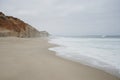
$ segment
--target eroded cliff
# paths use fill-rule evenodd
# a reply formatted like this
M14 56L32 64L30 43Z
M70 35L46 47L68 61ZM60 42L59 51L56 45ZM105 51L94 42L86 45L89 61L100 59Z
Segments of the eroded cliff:
M11 16L7 16L1 12L0 13L0 37L14 36L15 37L37 37L44 36L48 36L48 33L44 31L38 31L38 30L34 28L30 25L17 18Z

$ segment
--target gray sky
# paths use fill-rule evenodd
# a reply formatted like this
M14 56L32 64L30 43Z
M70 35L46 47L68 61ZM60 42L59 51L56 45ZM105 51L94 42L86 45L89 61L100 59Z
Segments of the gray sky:
M0 11L4 12L5 14L14 16L19 18L30 24L36 28L40 30L45 30L52 34L59 35L79 35L104 34L113 34L111 35L119 34L120 36L120 0L0 0Z

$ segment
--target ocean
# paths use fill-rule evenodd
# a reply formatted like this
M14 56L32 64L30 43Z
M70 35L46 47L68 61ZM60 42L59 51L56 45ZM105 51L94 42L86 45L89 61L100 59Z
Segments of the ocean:
M52 43L60 45L61 46L50 48L49 50L55 51L57 56L59 56L63 58L78 62L83 64L86 65L102 70L104 70L106 72L116 76L120 78L120 38L92 38L88 37L90 38L84 37L86 38L78 37L53 37L51 38L50 39L50 43Z

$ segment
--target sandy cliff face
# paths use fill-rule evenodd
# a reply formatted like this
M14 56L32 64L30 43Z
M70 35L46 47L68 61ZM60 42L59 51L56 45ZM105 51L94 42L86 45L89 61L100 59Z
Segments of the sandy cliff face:
M37 37L44 36L48 36L48 33L43 31L41 32L37 30L28 24L17 18L10 16L8 16L4 15L1 11L0 14L0 37L14 36L17 37Z

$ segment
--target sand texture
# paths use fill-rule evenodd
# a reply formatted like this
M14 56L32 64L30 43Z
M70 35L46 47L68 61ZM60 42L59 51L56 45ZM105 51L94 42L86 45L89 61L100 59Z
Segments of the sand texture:
M49 51L48 49L49 47L53 47L53 45L48 43L48 40L44 38L33 38L35 39L30 38L24 39L26 38L14 38L11 37L7 38L0 38L0 80L120 80L116 77L109 74L103 71L80 64L76 62L71 61L55 56L55 52Z

